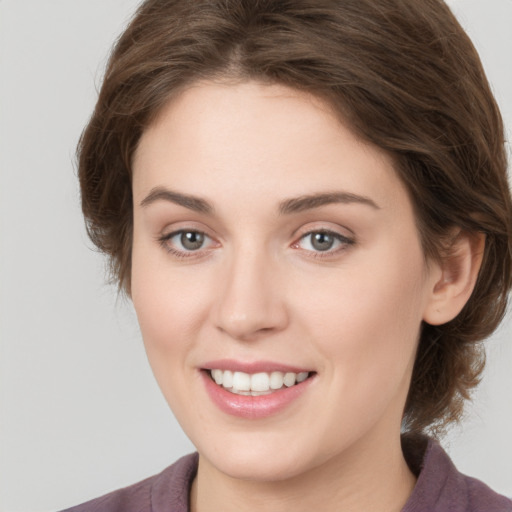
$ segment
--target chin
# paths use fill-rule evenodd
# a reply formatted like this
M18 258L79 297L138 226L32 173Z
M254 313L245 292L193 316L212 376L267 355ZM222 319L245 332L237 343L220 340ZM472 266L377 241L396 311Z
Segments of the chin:
M228 447L222 443L219 448L210 446L203 451L199 446L200 457L205 459L212 467L231 478L257 482L276 482L290 479L307 472L322 463L322 461L314 460L305 449L305 444L297 442L294 444L289 441L274 443L270 441L266 442L263 435L258 441L250 440L252 436L248 435L245 443L230 442Z
M261 454L254 454L253 458L248 455L242 456L233 453L233 457L226 456L210 462L217 470L230 477L235 479L258 482L276 482L290 479L300 474L304 473L304 468L296 461L288 460L289 456L284 458L281 454L274 455L271 459L267 458L264 459Z

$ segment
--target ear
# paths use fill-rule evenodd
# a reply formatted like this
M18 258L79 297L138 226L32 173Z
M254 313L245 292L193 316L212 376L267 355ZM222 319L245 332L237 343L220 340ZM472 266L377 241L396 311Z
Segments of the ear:
M474 288L482 262L485 245L485 235L481 233L468 233L460 231L454 235L446 256L439 262L432 262L430 266L432 281L427 305L424 312L423 321L433 325L441 325L454 319L463 308L470 297Z

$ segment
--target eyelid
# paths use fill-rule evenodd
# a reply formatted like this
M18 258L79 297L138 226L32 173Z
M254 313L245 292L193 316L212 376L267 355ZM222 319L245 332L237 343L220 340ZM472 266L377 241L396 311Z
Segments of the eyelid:
M354 234L347 235L339 232L339 230L324 225L320 225L317 227L308 227L300 230L300 235L296 238L291 247L295 249L300 250L312 257L317 258L327 258L336 256L338 253L346 251L349 247L355 245L356 241ZM323 251L300 248L300 242L309 236L319 233L329 235L336 239L339 244L336 248Z
M204 230L199 228L187 226L183 226L157 236L157 242L170 254L175 257L180 259L197 258L204 256L214 248L220 245L213 237ZM209 240L207 246L198 248L197 250L180 249L172 246L170 242L173 238L184 233L196 233L204 236L205 240Z
M201 222L194 220L186 218L163 224L155 231L156 239L159 240L166 238L167 239L179 233L188 232L194 232L202 234L214 240L218 240L218 237L213 229Z
M299 236L299 237L295 243L297 243L301 240L305 238L314 234L323 234L332 236L336 239L343 243L352 244L356 242L353 238L332 230L328 229L319 229L314 229L307 231Z

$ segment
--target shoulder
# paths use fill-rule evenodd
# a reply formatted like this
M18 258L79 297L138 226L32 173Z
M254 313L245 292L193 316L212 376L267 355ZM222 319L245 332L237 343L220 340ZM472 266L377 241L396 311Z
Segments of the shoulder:
M474 478L462 475L465 485L468 501L471 505L470 511L481 512L512 512L512 501L504 496L495 492L482 482Z
M77 506L72 507L61 512L159 512L165 510L173 510L173 512L187 512L189 489L197 470L198 458L197 454L190 454L180 459L160 473L137 483L110 493Z
M421 460L412 462L411 466L420 468L417 483L410 498L402 512L512 512L512 501L505 497L495 492L482 482L474 478L464 475L457 470L449 457L439 444L433 440L424 440ZM405 457L410 461L411 455ZM404 454L406 449L404 444Z

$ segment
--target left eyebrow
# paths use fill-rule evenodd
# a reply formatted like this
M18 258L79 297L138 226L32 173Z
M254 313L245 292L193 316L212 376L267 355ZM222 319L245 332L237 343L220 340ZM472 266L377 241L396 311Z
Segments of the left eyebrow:
M167 201L184 207L197 212L211 215L213 212L213 206L204 199L194 196L173 191L163 187L154 187L147 196L141 202L139 206L146 207L157 201Z
M329 192L327 193L321 193L310 195L306 195L282 201L279 206L279 213L283 215L296 213L320 207L325 205L338 203L345 204L353 204L353 203L365 205L377 210L381 208L371 199L367 197L347 192Z

